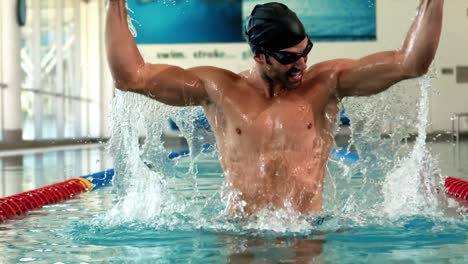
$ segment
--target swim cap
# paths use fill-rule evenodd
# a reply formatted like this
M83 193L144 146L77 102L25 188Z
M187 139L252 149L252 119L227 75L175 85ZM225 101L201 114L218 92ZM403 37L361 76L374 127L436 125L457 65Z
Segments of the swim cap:
M249 45L254 53L261 51L261 47L271 51L276 51L294 46L303 41L306 36L306 33L303 25L294 12L289 9L286 5L279 3L269 3L265 4L260 4L255 6L251 14L246 21L245 32Z

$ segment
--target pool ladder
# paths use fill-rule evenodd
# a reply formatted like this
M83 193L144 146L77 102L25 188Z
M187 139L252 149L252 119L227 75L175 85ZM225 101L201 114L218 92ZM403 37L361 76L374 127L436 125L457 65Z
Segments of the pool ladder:
M456 161L456 165L457 169L461 169L461 163L460 142L460 119L464 118L468 118L468 113L464 112L465 113L457 113L453 114L451 118L452 133L452 143L454 147L454 160Z

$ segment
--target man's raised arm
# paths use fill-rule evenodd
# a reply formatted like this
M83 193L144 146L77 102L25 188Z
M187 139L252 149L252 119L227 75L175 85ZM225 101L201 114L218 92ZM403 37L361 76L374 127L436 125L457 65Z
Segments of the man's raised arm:
M335 66L337 70L337 91L340 96L367 95L371 95L385 90L394 84L402 80L418 77L426 74L434 58L439 43L442 25L443 8L444 0L421 0L418 13L412 24L401 49L396 51L390 51L378 53L356 60L339 60L335 61Z
M164 103L172 105L197 105L202 104L208 100L203 81L199 77L197 73L202 73L208 71L203 68L195 68L190 70L186 70L176 66L159 64L146 64L140 52L128 27L127 17L126 0L109 0L106 21L106 44L107 56L111 72L117 88L123 90L131 91L146 95Z

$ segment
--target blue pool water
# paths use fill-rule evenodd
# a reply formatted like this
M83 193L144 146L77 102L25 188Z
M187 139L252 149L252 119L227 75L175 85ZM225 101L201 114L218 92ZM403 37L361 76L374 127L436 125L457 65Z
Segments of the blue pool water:
M467 263L468 242L468 218L455 200L446 198L442 189L444 175L453 175L468 179L468 163L460 162L468 157L468 148L465 141L457 153L449 142L426 143L428 83L423 80L421 84L421 100L407 104L411 109L418 105L417 117L408 116L416 111L401 111L402 98L390 93L372 99L360 98L345 103L346 110L350 110L352 141L343 148L358 151L359 159L350 161L336 156L329 161L324 186L324 208L322 213L303 216L287 209L263 211L247 219L227 215L223 210L233 193L225 183L216 152L203 152L201 145L213 139L204 129L198 131L186 121L198 115L197 109L171 109L131 93L117 93L113 105L113 136L107 147L117 172L113 187L85 194L62 204L48 206L24 216L0 224L0 263L274 263ZM0 160L2 168L9 164L19 171L12 173L4 168L0 172L0 190L5 196L25 185L25 190L65 178L72 173L88 174L110 166L103 165L105 158L102 150L83 153L65 152ZM162 126L171 115L192 147L191 152L203 154L170 160L161 140ZM419 133L415 141L406 143L405 136L415 129ZM382 120L387 120L396 127L389 129ZM139 135L146 135L144 145L139 142Z
M126 220L117 216L111 217L119 200L113 188L106 188L84 194L63 204L51 205L18 219L8 221L0 225L0 263L239 263L435 263L467 263L468 220L461 215L447 211L440 215L419 215L405 216L392 219L376 215L363 214L359 217L345 214L325 215L324 221L318 216L301 217L289 212L268 212L255 219L235 219L223 214L222 191L223 179L217 158L210 154L199 158L195 166L199 173L196 180L185 174L190 166L190 160L186 158L179 159L175 167L183 176L166 179L166 189L170 191L173 207L168 206L148 218ZM351 183L352 188L359 188L360 177L356 176ZM338 169L331 166L332 171ZM194 181L197 187L195 192Z

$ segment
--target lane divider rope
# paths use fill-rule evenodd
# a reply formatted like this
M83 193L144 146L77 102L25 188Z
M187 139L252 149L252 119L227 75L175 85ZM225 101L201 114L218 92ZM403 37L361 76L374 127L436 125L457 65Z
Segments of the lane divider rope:
M26 213L32 210L39 209L46 205L58 203L70 199L79 194L85 192L100 189L100 188L110 186L115 172L114 169L110 169L104 171L56 183L33 190L23 192L13 195L5 197L0 199L0 222L1 222Z
M0 222L26 213L30 211L42 208L43 206L58 203L70 199L79 194L85 192L95 190L112 185L112 180L115 173L114 169L107 170L53 184L29 191L23 192L10 196L5 197L0 199ZM446 193L450 197L456 198L462 205L468 207L468 181L463 179L457 178L449 175L445 180L444 184Z

